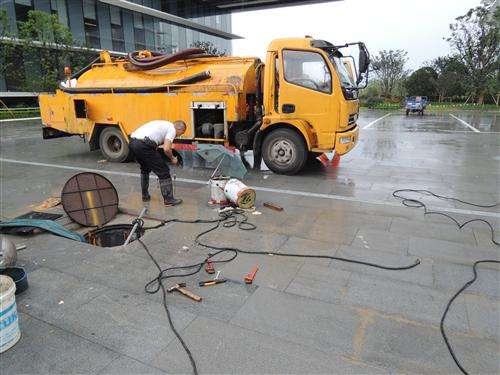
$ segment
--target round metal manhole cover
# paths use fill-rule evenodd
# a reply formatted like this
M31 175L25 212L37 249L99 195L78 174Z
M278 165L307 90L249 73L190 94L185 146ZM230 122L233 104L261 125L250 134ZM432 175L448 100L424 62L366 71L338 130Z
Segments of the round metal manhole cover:
M69 217L79 224L86 226L100 226L106 224L115 217L118 212L119 199L116 189L108 179L96 173L85 172L76 175L69 179L63 188L61 195L62 206Z

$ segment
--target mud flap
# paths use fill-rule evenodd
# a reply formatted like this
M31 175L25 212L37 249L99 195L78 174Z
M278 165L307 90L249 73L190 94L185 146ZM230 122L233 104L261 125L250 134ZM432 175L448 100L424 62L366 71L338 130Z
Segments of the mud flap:
M260 168L262 160L262 135L261 130L257 131L254 137L253 144L253 154L254 158L253 167L254 170L260 170Z

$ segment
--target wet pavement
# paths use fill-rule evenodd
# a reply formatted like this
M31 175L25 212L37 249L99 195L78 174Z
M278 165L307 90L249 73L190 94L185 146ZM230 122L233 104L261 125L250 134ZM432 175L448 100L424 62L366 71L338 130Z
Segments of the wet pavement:
M205 298L198 304L176 294L167 296L175 323L193 353L201 373L458 373L439 332L439 321L447 301L472 275L471 263L480 259L500 259L499 248L491 243L489 228L478 222L459 230L444 216L424 216L421 210L404 207L391 195L395 189L423 189L481 204L500 202L500 129L495 112L430 112L423 117L395 112L363 110L359 120L361 128L359 144L351 153L342 157L338 168L311 165L298 176L282 176L267 172L251 172L244 181L257 189L257 215L248 212L249 220L257 225L257 230L244 232L228 227L206 236L206 242L249 250L332 255L395 266L410 264L418 258L422 264L408 271L389 271L331 260L243 255L220 267L228 283L208 288L197 288L197 281L209 277L203 272L186 280L191 289ZM0 373L189 373L189 361L169 328L159 294L145 294L144 285L156 276L156 269L138 242L124 248L99 248L46 234L12 238L28 247L19 252L19 262L29 271L30 290L17 298L22 337L19 343L0 357ZM141 209L138 168L135 164L100 163L102 156L75 137L44 141L37 121L1 123L1 219L25 213L49 196L58 196L66 180L79 171L96 170L111 180L120 194L120 206L137 212ZM461 362L471 373L499 373L500 301L499 266L480 265L478 281L456 300L447 319L447 332ZM150 214L164 218L216 218L217 212L207 204L209 193L206 183L212 170L187 168L175 170L177 195L185 200L181 207L162 208L157 183L152 181ZM208 251L194 244L194 236L208 226L172 223L160 229L146 231L144 241L163 266L191 264L202 260ZM482 217L500 231L500 209L475 207L425 196L428 207L451 214L460 221ZM255 264L261 266L253 286L246 285L241 281ZM261 205L267 201L283 206L284 212L271 211ZM129 222L133 219L121 214L114 222ZM83 230L63 219L70 229Z

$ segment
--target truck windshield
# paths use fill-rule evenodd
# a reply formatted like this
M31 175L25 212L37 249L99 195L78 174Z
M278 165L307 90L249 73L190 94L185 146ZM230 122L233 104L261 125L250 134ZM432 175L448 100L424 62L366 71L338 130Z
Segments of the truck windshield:
M329 56L330 61L333 63L338 74L340 82L342 87L347 88L352 88L350 89L356 88L356 87L350 74L346 68L344 64L340 58L330 53Z

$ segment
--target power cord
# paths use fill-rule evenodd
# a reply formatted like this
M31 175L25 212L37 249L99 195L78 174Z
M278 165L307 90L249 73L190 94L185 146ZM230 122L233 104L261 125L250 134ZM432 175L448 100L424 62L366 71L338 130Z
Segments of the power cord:
M404 192L411 193L417 193L424 194L435 197L439 199L453 201L467 205L482 208L492 208L500 205L500 202L488 205L484 205L467 202L456 198L439 195L428 190L406 189L395 190L392 194L395 198L401 199L402 204L408 207L415 208L424 208L424 215L440 215L446 217L454 222L458 227L460 229L473 222L481 222L487 225L491 232L491 240L495 245L500 246L499 242L495 240L494 229L490 222L484 219L472 219L461 223L456 219L450 215L443 212L429 210L423 202L417 199L405 197L399 194Z
M216 219L201 219L189 220L173 219L162 222L155 227L147 228L142 228L144 221L137 221L140 227L138 230L158 228L168 223L209 224L214 224L212 227L199 233L195 238L195 243L200 246L217 251L209 253L207 257L201 262L190 265L170 267L163 270L142 240L138 240L159 271L158 275L144 286L146 293L153 294L157 293L161 289L162 291L163 303L170 327L181 344L189 358L194 375L198 374L196 363L191 352L175 327L167 304L166 291L163 281L170 278L179 277L186 277L194 275L201 271L202 267L210 260L214 263L225 263L230 262L236 258L239 253L258 255L270 255L290 257L313 258L336 260L346 262L392 271L407 270L415 267L420 264L419 258L412 264L401 266L387 266L374 263L334 256L307 254L296 254L261 251L248 251L233 247L223 247L212 245L205 243L200 240L203 236L221 227L227 228L236 227L240 230L249 231L257 229L255 224L248 222L248 217L243 210L236 208L231 209L219 212L219 217ZM231 253L230 257L223 259L211 259L225 252ZM170 273L179 270L193 270L185 273Z
M500 260L478 260L473 265L473 278L464 284L453 296L448 302L445 309L440 322L440 329L442 336L449 351L454 361L459 368L463 374L467 375L469 374L464 368L459 361L453 349L445 332L444 325L445 320L449 310L452 304L457 297L471 285L476 281L477 277L477 265L483 263L495 263L500 264Z
M431 214L445 216L451 220L461 229L468 224L474 222L481 222L486 224L489 228L491 232L491 240L493 244L500 246L500 243L495 238L495 232L491 223L483 219L472 219L461 223L452 216L442 212L428 210L426 204L420 200L401 195L400 193L417 193L435 197L440 199L458 202L467 205L484 208L492 208L500 205L500 203L485 205L477 204L451 197L443 196L432 192L428 190L406 189L395 190L392 194L395 198L401 199L403 205L414 208L424 208L424 215ZM440 323L440 331L450 354L456 364L463 374L467 375L469 374L461 364L454 351L445 332L444 325L449 309L457 297L476 281L477 277L477 265L484 263L493 263L500 264L500 260L479 260L473 263L473 278L464 284L453 296L448 302L441 318Z

